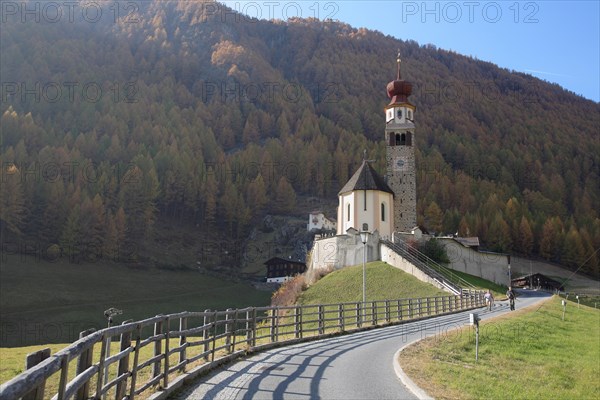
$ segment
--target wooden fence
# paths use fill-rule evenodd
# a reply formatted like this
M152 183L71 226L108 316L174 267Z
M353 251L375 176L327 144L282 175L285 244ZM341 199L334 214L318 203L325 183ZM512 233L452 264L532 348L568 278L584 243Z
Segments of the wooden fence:
M80 333L80 339L53 355L46 349L28 355L26 362L27 370L0 386L0 400L12 400L21 398L32 400L47 398L56 399L109 399L161 398L183 383L182 379L214 367L219 364L237 357L272 346L330 336L344 332L351 332L479 307L483 306L483 292L471 291L459 296L436 297L322 305L279 307L255 307L222 311L186 312L158 316L140 321L130 322L97 331L92 329ZM120 338L110 345L114 337Z

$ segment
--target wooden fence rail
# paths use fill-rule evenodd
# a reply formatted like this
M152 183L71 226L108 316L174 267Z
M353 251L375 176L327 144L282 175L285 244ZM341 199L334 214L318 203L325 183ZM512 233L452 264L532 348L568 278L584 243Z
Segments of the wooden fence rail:
M46 349L27 355L26 371L0 386L0 400L35 399L47 398L59 400L72 399L128 399L157 397L173 388L178 376L200 368L210 368L226 359L245 354L272 344L308 340L343 332L350 332L469 309L483 306L483 292L469 291L460 296L432 297L428 298L282 307L254 307L221 311L186 312L164 315L98 330L91 329L80 333L80 339L53 355ZM108 346L113 337L119 337L109 351Z

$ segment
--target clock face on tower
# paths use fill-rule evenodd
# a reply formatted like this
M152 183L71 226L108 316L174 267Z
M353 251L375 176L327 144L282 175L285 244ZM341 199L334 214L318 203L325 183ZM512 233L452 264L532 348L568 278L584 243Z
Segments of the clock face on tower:
M402 157L397 157L394 159L393 166L394 170L397 171L404 171L406 167L406 162L404 158Z

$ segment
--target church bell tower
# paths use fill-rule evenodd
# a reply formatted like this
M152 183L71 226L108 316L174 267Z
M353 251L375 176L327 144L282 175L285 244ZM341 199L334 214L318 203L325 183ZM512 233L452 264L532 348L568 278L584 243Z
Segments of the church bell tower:
M387 93L391 101L385 108L386 122L385 132L386 150L387 182L394 193L394 219L393 224L394 232L401 232L410 233L417 224L416 205L416 171L414 147L414 133L415 129L414 118L415 106L409 102L408 98L412 92L412 84L401 79L400 63L401 64L400 54L398 52L397 65L397 79L387 84Z

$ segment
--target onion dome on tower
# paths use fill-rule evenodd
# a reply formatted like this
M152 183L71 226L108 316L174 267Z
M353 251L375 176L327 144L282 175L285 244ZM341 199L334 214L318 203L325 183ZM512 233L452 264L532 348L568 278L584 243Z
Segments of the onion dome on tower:
M412 92L412 83L401 79L401 71L400 67L401 61L400 54L398 51L397 60L397 79L388 83L387 88L386 86L388 96L391 100L389 104L409 103L408 98Z

